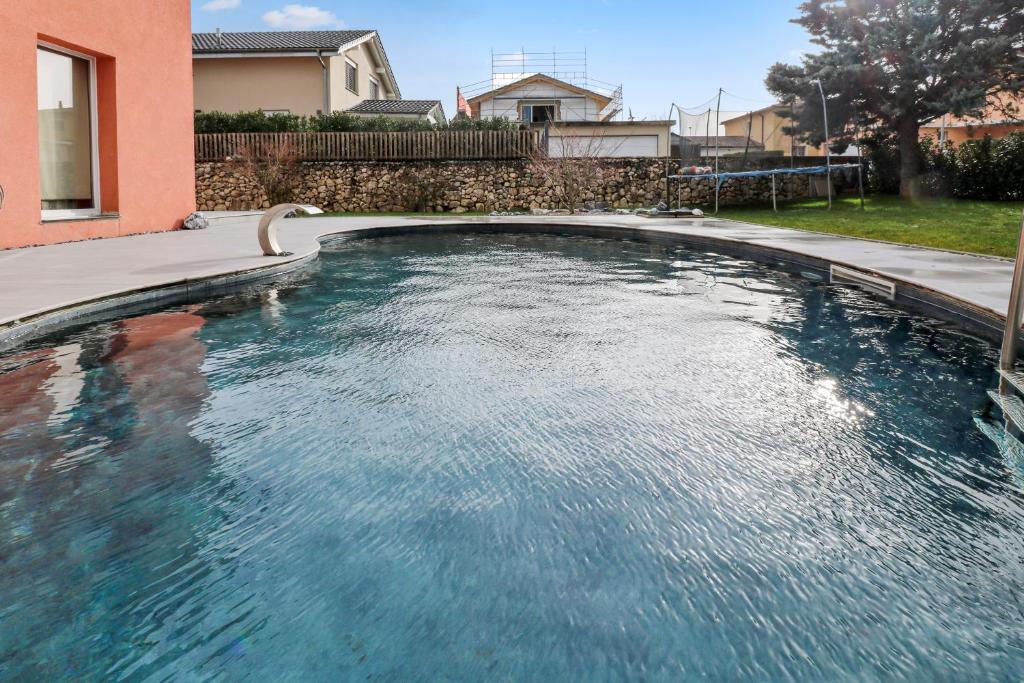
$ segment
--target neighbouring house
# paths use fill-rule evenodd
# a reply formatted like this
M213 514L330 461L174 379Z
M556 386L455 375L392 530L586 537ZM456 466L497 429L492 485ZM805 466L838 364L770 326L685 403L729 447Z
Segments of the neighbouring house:
M441 102L437 100L393 100L367 99L345 111L357 116L366 117L373 117L382 116L395 119L405 119L424 120L434 124L445 124L447 120Z
M998 140L1013 132L1024 132L1024 95L1013 96L1003 95L996 98L985 108L980 117L959 117L951 115L940 117L921 127L920 134L922 139L928 137L954 145L973 139L983 139L986 135Z
M738 155L764 152L764 146L755 140L744 136L726 135L716 136L679 136L673 133L673 143L672 154L674 158L685 157L708 157Z
M612 118L621 112L621 89L605 94L541 73L536 73L514 80L467 99L469 117L477 118L505 118L544 128L547 133L549 154L560 156L656 157L668 156L671 121L616 121Z
M502 117L527 123L566 122L593 122L609 120L621 111L621 102L616 102L615 96L597 92L547 75L538 73L526 76L467 99L471 118L495 118Z
M726 120L723 125L725 135L741 141L748 137L760 144L762 150L769 153L775 152L785 156L826 156L825 146L810 146L795 139L784 131L793 123L784 115L790 113L790 106L781 104L776 104Z
M171 0L127 4L119 0L92 0L86 4L61 0L33 0L29 2L5 2L0 7L4 38L0 43L3 84L0 111L0 249L173 229L195 208L189 0ZM118 268L118 263L96 264L100 268Z
M548 124L546 128L548 155L560 157L625 157L634 158L667 157L670 149L670 135L672 120L637 120L632 121L566 122Z
M285 113L310 115L349 110L366 101L389 101L401 99L401 94L378 33L372 30L342 30L334 31L213 32L192 34L194 105L196 112L219 111L229 113L259 110L269 113Z

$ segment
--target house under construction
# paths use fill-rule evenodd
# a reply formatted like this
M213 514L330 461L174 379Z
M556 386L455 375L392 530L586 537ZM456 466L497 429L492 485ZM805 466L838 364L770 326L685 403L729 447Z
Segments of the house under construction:
M562 52L530 53L522 51L517 53L491 54L491 79L459 87L458 112L472 118L505 118L531 125L544 126L549 155L562 156L661 157L669 154L671 121L623 120L622 87L596 80L588 76L586 52Z
M501 117L531 123L563 121L610 121L622 114L622 87L591 78L588 73L586 52L558 52L530 53L522 51L513 53L491 53L491 75L489 79L461 87L461 94L466 98L473 117Z

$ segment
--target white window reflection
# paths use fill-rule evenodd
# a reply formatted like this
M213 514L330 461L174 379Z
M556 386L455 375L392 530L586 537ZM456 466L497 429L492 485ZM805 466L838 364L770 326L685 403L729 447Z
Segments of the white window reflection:
M41 207L44 218L58 218L98 212L96 187L94 87L93 64L90 59L62 52L46 47L38 47L37 52L37 82L41 193Z

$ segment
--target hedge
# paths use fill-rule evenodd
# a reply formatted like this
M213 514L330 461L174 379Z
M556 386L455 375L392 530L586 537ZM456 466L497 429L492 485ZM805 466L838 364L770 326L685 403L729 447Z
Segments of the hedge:
M326 115L306 116L279 113L267 114L261 111L252 111L231 114L220 112L204 112L194 114L194 133L288 132L329 132L467 130L513 130L519 127L519 123L502 118L484 119L457 118L445 124L434 124L424 120L388 118L384 116L372 117L360 117L344 112L334 112Z
M930 195L985 200L1024 200L1024 132L1014 132L999 140L987 136L983 139L967 141L941 151L933 138L926 138L921 142L922 162L922 186ZM866 157L868 164L868 189L874 193L893 194L899 193L900 177L900 155L894 138L865 140Z

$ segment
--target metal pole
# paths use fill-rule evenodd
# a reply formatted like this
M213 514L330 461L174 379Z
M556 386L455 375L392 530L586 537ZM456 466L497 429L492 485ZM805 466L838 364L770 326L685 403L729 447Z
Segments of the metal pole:
M863 172L862 163L860 157L859 146L858 149L858 180L860 200L860 209L865 212L865 199L863 181Z
M776 176L774 173L771 175L772 189L772 195L773 211L776 212L778 211L777 207L776 190Z
M860 201L860 207L863 212L865 209L865 202L863 180L863 167L861 145L861 140L859 134L859 117L855 106L854 110L855 140L857 149L858 171L858 181Z
M673 102L672 106L676 111L679 124L679 156L680 168L681 168L684 160L683 155L683 148L684 146L683 141L684 137L683 122L683 110Z
M715 153L716 151L715 160L715 169L716 177L719 172L719 158L720 154L719 137L720 113L720 109L722 90L720 87L718 94L718 99L716 107L716 137Z
M750 112L748 118L748 129L747 136L745 141L745 145L742 169L746 171L746 165L748 157L750 138L752 132L752 128L753 112Z
M796 164L795 158L796 144L796 139L795 135L790 134L790 150L791 168L795 168ZM794 103L792 101L790 104L790 121L792 121L795 115L794 107Z
M721 181L719 174L720 143L719 138L720 112L721 97L723 90L719 88L716 108L715 165L715 180L716 184L715 201L715 216L719 211L719 200Z
M665 159L665 190L666 188L665 202L669 210L672 211L672 206L670 188L670 168L669 170L671 156L667 156Z
M1020 233L1009 298L1006 322L1002 343L999 366L1001 371L1012 371L1016 363L1018 341L1021 325L1021 290L1024 283L1024 213L1022 213L1021 233Z
M827 164L827 179L828 207L830 211L832 208L831 163L831 158L828 121L827 114L827 103L822 83L820 79L816 79L811 82L816 83L820 92L823 106L824 129Z
M704 150L709 151L710 146L709 142L710 138L710 117L711 111L710 106L707 113L706 126L706 133L704 145Z

